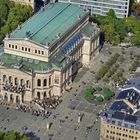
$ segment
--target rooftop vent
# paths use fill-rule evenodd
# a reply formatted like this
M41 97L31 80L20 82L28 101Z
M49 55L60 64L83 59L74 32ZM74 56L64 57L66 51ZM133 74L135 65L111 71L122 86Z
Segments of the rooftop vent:
M26 36L27 38L30 37L31 33L30 31L26 31Z
M60 33L59 33L56 35L59 40L60 37Z
M46 46L50 46L50 43L46 42Z
M77 15L77 18L80 19L80 15Z

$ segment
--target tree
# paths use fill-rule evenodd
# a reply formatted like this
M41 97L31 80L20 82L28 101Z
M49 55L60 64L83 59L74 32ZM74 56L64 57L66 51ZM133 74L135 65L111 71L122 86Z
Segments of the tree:
M116 19L117 18L115 14L115 11L112 9L111 9L106 13L108 14L106 14L108 19Z
M2 140L3 136L4 136L4 132L1 132L0 130L0 140Z
M23 135L21 139L22 140L30 140L30 138L25 135Z
M12 131L6 132L1 132L0 130L0 140L30 140L30 138L25 135L21 135L19 134L21 133Z
M120 36L117 32L116 35L115 34L112 38L112 44L114 45L118 45L120 42Z
M32 10L31 6L23 5L18 4L16 5L12 2L8 0L1 0L0 3L0 28L1 26L0 31L0 44L1 44L3 39L6 35L7 34L11 33L12 31L16 29L18 25L26 21L32 14Z
M100 102L104 101L103 97L101 96L97 96L99 97L96 97L97 102L102 103Z
M138 46L136 45L140 45L140 34L134 34L131 38L131 40L132 44Z
M130 0L130 8L132 11L135 10L135 9L137 5L136 1L134 0Z
M139 3L136 7L135 11L137 15L140 15L140 5Z
M114 25L110 23L110 24L101 25L101 32L102 30L105 34L105 41L111 43L112 41L111 42L113 35L114 37L115 31Z
M85 98L88 100L92 100L94 96L93 95L93 90L92 86L90 86L86 89L85 94Z
M104 97L105 100L110 100L113 95L113 92L108 88L104 87L103 89Z
M105 35L105 42L106 42L113 45L117 45L121 42L127 39L131 41L130 43L133 43L134 45L138 45L140 44L139 40L140 36L140 20L136 19L136 18L131 16L126 19L117 19L115 13L111 8L107 14L106 15L108 16L101 16L93 17L93 15L90 19L91 22L92 20L98 24L101 30ZM129 31L132 35L133 33L133 36L128 36Z
M3 139L4 140L16 140L16 133L12 132L8 132L4 134Z

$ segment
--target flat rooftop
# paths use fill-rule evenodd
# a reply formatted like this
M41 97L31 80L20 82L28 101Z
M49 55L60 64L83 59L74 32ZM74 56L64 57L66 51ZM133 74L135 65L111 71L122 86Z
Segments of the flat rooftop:
M140 89L140 76L138 76L136 77L131 79L127 81L125 86L123 87L126 88L134 87L137 88L139 91Z
M66 31L76 24L76 22L80 19L77 17L81 17L83 16L88 12L86 12L81 8L77 6L67 3L54 3L56 4L48 5L50 6L44 8L38 12L38 13L33 16L27 21L23 24L16 30L12 33L10 34L10 38L19 39L29 38L31 40L42 45L50 44L49 45L49 46L53 44L58 38L57 39L58 34L60 37L63 36Z

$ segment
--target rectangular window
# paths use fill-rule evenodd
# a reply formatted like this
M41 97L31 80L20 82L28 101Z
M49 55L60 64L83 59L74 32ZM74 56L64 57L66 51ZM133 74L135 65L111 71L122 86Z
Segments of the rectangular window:
M38 50L38 54L40 54L40 50Z
M51 85L51 77L49 77L49 85Z
M118 125L121 125L121 123L122 122L118 121Z
M9 48L11 48L11 44L9 44Z
M131 128L134 129L134 125L131 125Z
M59 84L59 75L55 75L54 83L57 84Z
M15 45L15 49L17 49L17 45Z
M24 47L22 47L23 52L24 51Z
M12 48L14 48L14 45L12 45Z
M27 48L25 48L25 51L27 51Z
M37 53L37 50L35 50L35 53Z
M112 124L115 124L115 121L112 121Z
M28 48L28 52L30 52L30 48Z
M44 55L44 51L42 51L42 55Z

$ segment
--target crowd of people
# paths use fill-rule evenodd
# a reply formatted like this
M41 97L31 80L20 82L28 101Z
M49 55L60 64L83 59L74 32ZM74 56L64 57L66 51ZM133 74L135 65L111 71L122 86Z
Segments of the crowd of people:
M19 94L24 92L25 90L25 85L22 86L14 85L11 83L6 83L4 87L3 86L4 90L6 90L7 91L19 93Z
M42 99L43 100L37 99L37 98L33 100L35 102L41 106L42 108L46 110L47 109L55 109L62 101L62 99L58 96L51 96L53 97Z
M31 105L24 104L18 104L15 106L14 104L13 106L15 109L21 111L21 112L30 113L34 116L38 116L36 117L40 116L44 118L44 119L49 117L52 113L51 109L55 109L62 101L62 99L58 96L51 96L53 97L42 99L43 100L37 99L37 98L33 100L30 104ZM0 101L0 105L12 106L8 103L5 103L4 101ZM33 106L35 106L36 103L39 106L35 108ZM31 104L32 104L34 105L32 106Z
M16 109L23 112L31 113L33 116L37 116L38 117L39 116L44 118L44 119L49 117L51 115L51 111L43 110L40 109L36 110L31 107L30 106L21 104L22 105L18 105L17 104Z

